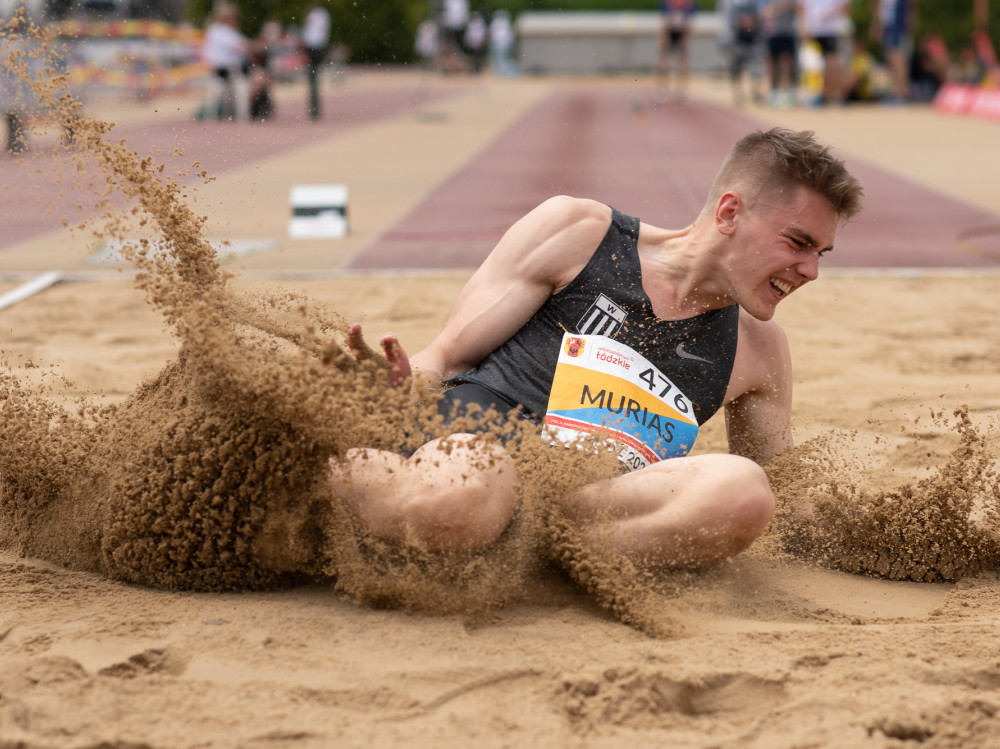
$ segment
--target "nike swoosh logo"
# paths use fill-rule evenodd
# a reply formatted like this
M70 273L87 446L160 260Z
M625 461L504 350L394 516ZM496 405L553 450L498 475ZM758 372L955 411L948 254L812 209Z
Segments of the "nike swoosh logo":
M678 357L684 359L709 363L713 363L709 360L689 353L684 350L684 343L682 342L677 345L675 350Z

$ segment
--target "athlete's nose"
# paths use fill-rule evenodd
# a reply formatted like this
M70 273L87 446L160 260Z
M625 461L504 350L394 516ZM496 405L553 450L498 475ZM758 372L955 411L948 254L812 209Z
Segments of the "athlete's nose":
M794 270L808 281L814 280L818 277L819 263L819 257L817 253L809 253L804 257L795 265Z

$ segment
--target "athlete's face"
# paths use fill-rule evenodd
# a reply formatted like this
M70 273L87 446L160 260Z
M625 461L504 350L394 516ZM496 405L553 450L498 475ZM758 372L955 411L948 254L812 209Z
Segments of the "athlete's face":
M832 249L840 218L828 200L812 190L800 186L790 195L777 193L759 197L752 205L742 204L735 218L732 238L735 242L735 255L732 259L734 299L749 313L761 321L771 319L778 303L794 291L818 276L820 257Z

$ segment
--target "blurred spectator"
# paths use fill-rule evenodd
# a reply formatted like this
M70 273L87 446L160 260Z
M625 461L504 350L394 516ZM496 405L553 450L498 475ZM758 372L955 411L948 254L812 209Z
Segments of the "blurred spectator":
M689 72L689 41L692 18L696 10L694 0L660 0L660 11L661 21L656 72L657 76L657 88L664 93L669 89L671 70L671 58L676 62L676 75L675 96L682 99L686 91Z
M822 102L830 104L842 103L844 88L844 69L838 47L839 36L843 31L845 21L848 17L850 9L850 0L801 0L801 23L803 40L813 40L819 47L824 61L823 76L823 89Z
M20 13L5 23L0 22L0 30L7 32L5 37L0 36L0 108L6 127L6 149L15 154L26 150L28 143L28 132L27 117L37 112L39 108L38 96L32 84L37 80L42 68L39 45L34 34L27 29L28 23Z
M749 77L750 98L756 103L762 100L761 90L762 72L763 44L759 0L721 0L720 5L723 9L724 17L725 37L728 41L729 72L735 104L742 107L745 102L744 78Z
M983 73L980 85L991 86L1000 86L1000 65L990 35L982 28L977 28L972 32L971 41L979 61L983 68Z
M917 41L909 65L910 98L922 102L928 102L933 100L941 86L947 81L950 64L950 59L944 43L939 34L933 32L921 36Z
M974 48L970 42L961 48L955 67L953 77L956 83L971 85L978 85L982 82L984 74L984 68Z
M274 71L276 64L272 58L277 55L280 48L282 30L279 22L273 18L265 21L257 38L251 43L249 76L250 92L250 118L256 120L269 119L273 114L273 102L271 91L276 75Z
M499 9L492 15L489 27L489 47L492 69L496 74L506 77L513 77L518 75L518 69L514 59L514 50L516 42L515 33L509 12L504 9Z
M272 73L277 71L274 70L276 65L273 59L280 53L283 34L281 23L276 17L270 16L262 25L261 30L257 39L257 47L264 59L265 64Z
M852 42L852 48L845 71L844 82L844 100L848 102L874 102L878 96L877 79L878 64L862 39L854 38Z
M321 115L319 87L319 72L328 55L331 35L331 20L329 12L324 6L316 4L311 6L304 17L301 38L306 61L306 69L308 85L308 109L310 118L317 121Z
M907 52L911 46L910 33L915 8L911 0L871 0L872 4L873 21L871 31L873 39L880 43L892 79L892 94L886 101L904 101L908 98L909 76L906 60Z
M431 19L425 19L419 24L417 29L414 48L424 67L429 68L433 67L438 55L438 25Z
M813 39L804 39L800 41L798 58L799 78L800 85L799 90L799 102L818 107L823 101L824 75L824 62L821 47Z
M443 0L440 23L441 36L439 45L440 62L443 72L463 72L468 68L462 45L463 33L468 22L470 13L468 0Z
M768 67L770 74L770 99L772 105L781 107L792 106L796 103L796 91L798 80L798 0L768 0L762 8L763 27L767 50Z
M464 45L470 54L472 71L477 74L482 71L483 61L487 51L488 35L488 28L486 22L480 13L474 12L470 16L464 32Z
M249 42L238 29L238 10L236 5L225 3L218 6L206 31L203 43L203 58L211 69L205 107L205 118L230 117L235 120L248 120L250 115L249 100Z

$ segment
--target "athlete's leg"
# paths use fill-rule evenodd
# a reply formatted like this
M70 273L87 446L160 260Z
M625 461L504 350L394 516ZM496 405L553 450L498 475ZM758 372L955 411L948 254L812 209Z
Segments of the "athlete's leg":
M763 470L750 460L732 455L721 454L670 459L631 473L586 486L567 500L567 512L595 545L607 545L631 558L660 567L691 567L719 562L747 548L766 526L774 510L774 498Z
M382 450L354 448L341 460L331 460L330 479L334 492L366 531L383 540L422 547L434 552L469 552L486 547L498 538L510 522L516 508L516 475L512 461L501 446L487 444L472 434L457 434L427 442L409 457Z

